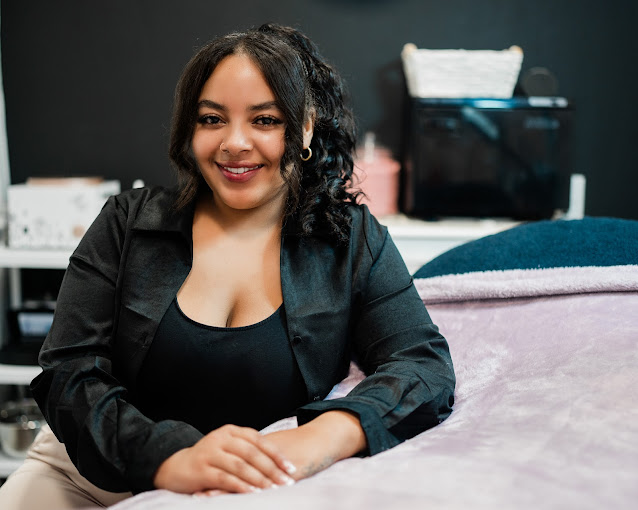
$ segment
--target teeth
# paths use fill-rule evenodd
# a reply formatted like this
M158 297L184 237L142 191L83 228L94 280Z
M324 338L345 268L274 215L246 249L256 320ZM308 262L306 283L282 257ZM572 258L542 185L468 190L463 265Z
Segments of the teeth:
M242 174L252 170L256 170L260 166L258 164L257 166L251 167L242 167L234 168L222 166L223 169L232 173L237 174Z

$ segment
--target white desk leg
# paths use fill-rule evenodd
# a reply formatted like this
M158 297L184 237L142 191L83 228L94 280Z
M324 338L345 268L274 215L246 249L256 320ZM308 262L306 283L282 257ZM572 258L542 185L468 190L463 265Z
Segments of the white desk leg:
M0 349L7 343L7 339L8 331L6 317L7 317L6 310L6 303L5 282L7 281L5 268L0 268Z
M21 277L20 268L8 268L9 276L10 305L12 309L22 308L22 300Z
M569 206L567 211L565 214L564 219L569 220L574 220L583 219L585 215L586 177L582 174L572 174L570 181Z

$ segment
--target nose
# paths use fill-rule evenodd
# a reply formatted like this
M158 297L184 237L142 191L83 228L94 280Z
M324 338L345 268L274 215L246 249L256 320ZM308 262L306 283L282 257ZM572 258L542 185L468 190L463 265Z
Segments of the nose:
M233 126L229 126L230 129L227 131L227 135L221 144L220 147L223 151L232 155L238 155L242 152L252 150L252 142L248 130L242 125L237 124Z

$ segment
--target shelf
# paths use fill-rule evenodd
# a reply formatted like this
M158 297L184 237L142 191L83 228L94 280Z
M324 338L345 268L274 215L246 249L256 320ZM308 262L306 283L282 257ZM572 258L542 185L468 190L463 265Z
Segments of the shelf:
M32 380L41 372L41 367L37 366L18 365L4 364L0 364L0 385L29 385Z
M15 249L4 246L0 246L0 267L7 268L46 269L66 269L73 250L69 249L52 250L38 249Z
M412 218L401 214L378 217L379 222L387 227L394 240L407 238L425 241L435 240L458 241L465 241L478 238L497 233L515 226L520 223L513 220L504 219L460 218L448 218L434 221L428 221Z
M386 226L410 273L413 274L428 261L457 246L476 239L503 231L518 225L514 220L492 219L453 218L434 221L426 221L399 215L380 217L379 222Z

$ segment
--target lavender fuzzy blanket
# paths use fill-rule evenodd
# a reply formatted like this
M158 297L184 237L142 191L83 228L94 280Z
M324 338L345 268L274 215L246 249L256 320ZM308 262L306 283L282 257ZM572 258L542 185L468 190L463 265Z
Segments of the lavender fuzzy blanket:
M433 319L448 340L457 375L456 405L450 419L397 447L373 457L347 459L296 485L258 494L211 497L189 497L158 491L142 494L112 507L117 510L176 509L384 509L568 509L635 508L638 497L638 294L638 266L633 264L581 265L574 267L558 262L559 267L484 269L479 267L414 279ZM350 377L335 388L332 397L345 393L363 377L354 366ZM289 421L274 426L295 426Z

